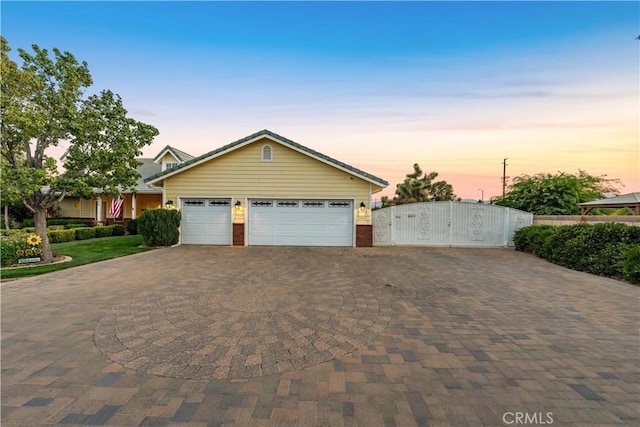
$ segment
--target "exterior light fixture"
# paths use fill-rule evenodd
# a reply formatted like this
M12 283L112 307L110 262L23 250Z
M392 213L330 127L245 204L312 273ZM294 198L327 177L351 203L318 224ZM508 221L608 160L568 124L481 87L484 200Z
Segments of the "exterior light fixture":
M359 208L361 212L364 212L366 208L365 204L363 203L365 202L361 202Z
M173 206L173 202L172 200L168 200L167 202L166 200L165 207L167 209L171 209Z
M240 210L240 209L242 205L240 200L237 200L235 204L234 205L236 210Z

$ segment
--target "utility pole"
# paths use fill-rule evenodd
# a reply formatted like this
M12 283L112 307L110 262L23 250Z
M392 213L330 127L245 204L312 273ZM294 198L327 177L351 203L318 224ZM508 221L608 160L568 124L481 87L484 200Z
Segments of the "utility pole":
M503 168L502 187L502 196L503 200L505 198L506 188L506 181L508 177L506 175L506 169L507 163L505 162L509 159L508 158L504 158L503 163Z

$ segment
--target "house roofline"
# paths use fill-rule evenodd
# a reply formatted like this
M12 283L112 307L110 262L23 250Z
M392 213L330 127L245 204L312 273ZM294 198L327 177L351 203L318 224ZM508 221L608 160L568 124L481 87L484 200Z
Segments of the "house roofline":
M162 180L188 169L213 159L250 144L264 137L315 159L329 165L383 188L389 185L387 181L311 149L268 130L265 129L197 157L183 163L174 168L170 169L149 177L143 181L151 186Z

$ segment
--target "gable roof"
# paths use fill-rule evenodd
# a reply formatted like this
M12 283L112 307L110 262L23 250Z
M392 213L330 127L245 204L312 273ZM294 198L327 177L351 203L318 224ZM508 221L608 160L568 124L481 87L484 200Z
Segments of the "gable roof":
M580 203L581 215L585 215L595 208L627 208L632 211L634 215L640 215L640 192L635 192L589 202Z
M299 152L309 156L324 163L349 173L371 183L383 188L389 185L387 181L323 154L311 149L268 130L265 129L214 150L180 164L176 167L169 169L145 179L145 183L149 184L153 184L163 179L181 172L195 166L252 143L264 137Z
M180 163L186 162L190 160L194 159L195 156L193 156L183 151L179 150L167 144L153 160L154 162L158 162L165 154L169 153Z
M597 207L618 206L635 205L640 203L640 192L634 192L594 201L581 203L579 205L584 207L595 206Z
M154 159L148 158L139 158L138 161L142 163L137 169L138 173L141 175L137 182L135 186L137 193L158 193L158 189L150 186L144 182L147 177L152 176L156 174L161 171L161 165L157 164Z

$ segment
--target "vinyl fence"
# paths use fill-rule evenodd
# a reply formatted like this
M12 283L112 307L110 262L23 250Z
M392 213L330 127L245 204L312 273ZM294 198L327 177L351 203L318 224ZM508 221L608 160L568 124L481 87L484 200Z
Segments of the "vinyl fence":
M426 202L394 206L373 211L374 246L395 245L471 247L502 247L513 246L513 235L517 229L533 224L533 215L523 211L492 205L455 202Z

